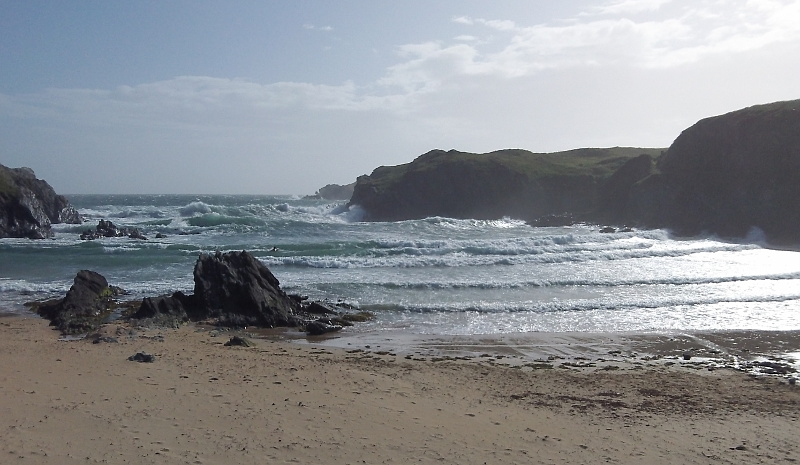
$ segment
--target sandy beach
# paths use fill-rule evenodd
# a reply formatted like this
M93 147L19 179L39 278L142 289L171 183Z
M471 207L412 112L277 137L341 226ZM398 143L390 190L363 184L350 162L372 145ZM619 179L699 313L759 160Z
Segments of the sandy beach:
M474 341L431 341L427 349L403 352L399 343L385 347L356 348L347 338L300 344L274 337L253 339L255 347L227 347L231 334L188 325L176 330L141 329L113 323L102 328L103 340L63 340L39 318L0 317L0 463L19 464L125 463L136 464L392 463L525 464L666 463L793 463L800 459L800 386L789 384L787 376L751 376L744 372L708 365L703 349L715 354L742 339L723 335L687 341L677 337L622 337L603 335L536 335L537 340L501 340L505 355L496 347L481 355ZM748 345L757 348L761 344L793 345L764 334L753 334ZM151 364L127 360L140 351L156 356ZM693 359L686 361L676 352L689 350Z

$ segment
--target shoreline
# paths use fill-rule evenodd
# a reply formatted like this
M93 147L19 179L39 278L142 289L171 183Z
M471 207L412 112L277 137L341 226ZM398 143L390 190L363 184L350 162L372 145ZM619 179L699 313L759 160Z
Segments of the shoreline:
M455 335L413 334L403 330L363 331L351 328L318 336L310 336L290 328L249 328L242 330L204 326L189 322L189 326L224 334L241 334L251 338L285 342L305 346L387 353L420 360L439 359L487 359L497 364L519 368L532 365L550 364L554 367L590 368L617 369L620 365L637 367L663 365L671 367L713 371L720 369L732 369L754 375L776 376L794 384L800 377L800 330L743 330L579 332L543 332ZM30 311L23 314L0 311L0 320L17 318L26 319L43 319ZM103 325L107 327L117 327L128 323L114 320ZM68 339L80 339L85 336L75 336Z
M755 375L773 375L792 382L800 377L800 330L781 331L747 330L596 333L570 332L544 332L477 335L418 335L401 331L343 332L308 338L302 333L277 329L248 332L249 336L320 347L390 353L412 359L428 360L445 358L454 359L487 359L499 364L520 368L532 365L548 364L554 367L577 367L615 369L621 366L651 366L662 365L695 370L732 369Z
M369 349L289 342L281 335L254 339L255 347L225 347L234 332L212 331L188 324L177 329L140 329L117 323L104 326L99 334L107 339L62 340L44 319L3 317L0 321L0 351L3 389L0 393L0 427L4 432L0 453L6 463L70 464L75 463L322 463L601 463L783 463L800 460L800 388L772 375L755 377L730 369L688 369L679 362L672 365L637 358L612 370L597 366L520 367L502 362L512 358L405 355L376 347ZM574 346L580 338L561 336L551 346L578 350L587 345L602 353L610 342ZM127 359L139 351L155 355L154 363L137 363ZM636 344L635 336L620 342Z

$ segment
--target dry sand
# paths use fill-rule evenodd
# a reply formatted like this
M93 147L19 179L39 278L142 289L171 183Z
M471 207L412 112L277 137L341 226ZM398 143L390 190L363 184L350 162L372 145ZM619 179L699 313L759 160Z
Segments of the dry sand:
M433 356L382 350L368 351L259 339L252 348L223 346L231 336L188 326L175 330L141 330L115 324L104 328L105 335L117 337L118 342L64 341L40 318L0 318L0 464L129 463L133 464L412 463L495 464L700 463L793 463L800 459L800 388L779 377L755 377L729 369L702 369L668 358L626 360L623 352L636 349L637 339L615 340L622 349L606 350L607 339L583 337L583 345L594 349L569 361L503 364L499 355L469 357ZM154 363L129 362L128 357L140 351L156 355ZM677 342L650 338L650 347ZM537 344L512 344L516 351Z

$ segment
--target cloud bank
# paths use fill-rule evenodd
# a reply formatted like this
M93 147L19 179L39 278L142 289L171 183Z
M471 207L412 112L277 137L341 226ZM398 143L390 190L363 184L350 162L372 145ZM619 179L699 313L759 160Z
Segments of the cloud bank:
M20 165L43 156L45 168L59 166L65 157L81 167L82 181L60 180L61 189L70 192L228 192L307 193L328 182L347 182L379 165L402 163L433 147L483 151L509 147L546 151L590 145L666 145L687 125L717 109L730 110L787 92L796 63L769 70L776 80L766 89L746 93L740 88L763 76L753 68L774 66L776 58L799 48L800 1L729 1L625 0L610 2L553 22L526 25L502 18L453 17L451 21L464 30L455 38L397 45L395 63L387 67L378 80L357 85L358 76L337 85L296 82L259 83L247 79L201 76L184 76L108 89L48 89L26 95L0 95L0 121L4 164ZM333 27L308 24L302 27L329 33ZM71 170L46 171L40 175L58 178ZM728 77L730 88L723 92L717 79Z

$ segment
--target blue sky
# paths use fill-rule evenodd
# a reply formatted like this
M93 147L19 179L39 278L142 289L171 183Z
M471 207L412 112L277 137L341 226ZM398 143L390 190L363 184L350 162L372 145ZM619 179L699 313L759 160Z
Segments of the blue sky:
M379 166L404 163L433 148L483 152L509 147L545 152L582 147L628 146L667 147L683 129L700 119L755 104L800 98L800 1L768 0L415 1L348 0L342 1L0 1L0 164L30 167L62 193L311 193L327 183L347 183Z

